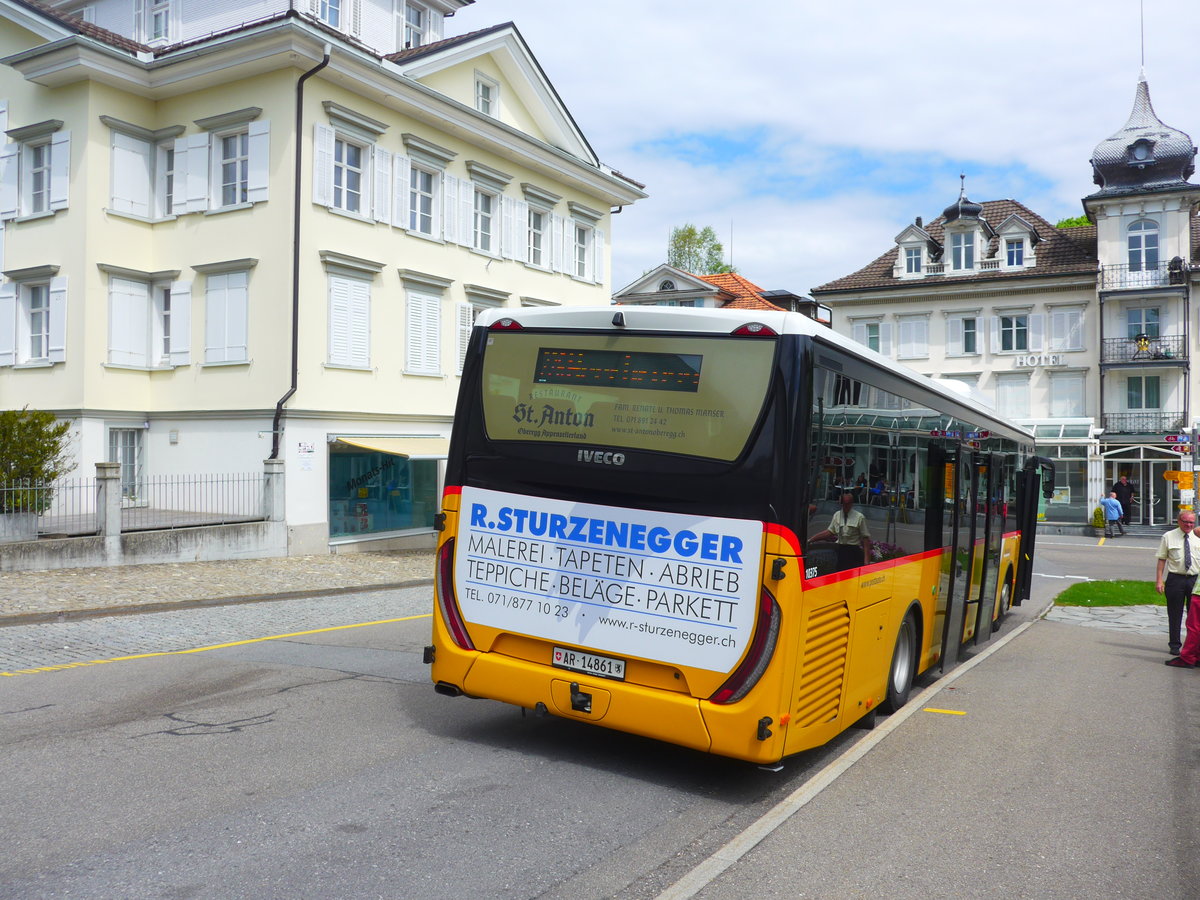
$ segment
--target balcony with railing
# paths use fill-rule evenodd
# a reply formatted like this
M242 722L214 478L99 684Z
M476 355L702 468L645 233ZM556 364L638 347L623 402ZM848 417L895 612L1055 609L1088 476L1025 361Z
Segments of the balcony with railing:
M1103 425L1106 435L1119 434L1161 434L1179 430L1185 426L1185 414L1181 411L1146 410L1133 412L1107 413L1103 415Z
M1188 361L1188 342L1186 336L1181 335L1151 336L1143 333L1130 338L1106 338L1102 340L1100 363L1105 364L1123 364L1140 365L1144 363L1174 364L1183 365Z
M1176 258L1168 262L1132 265L1106 265L1101 267L1100 278L1100 290L1142 290L1186 284L1188 267L1181 259Z

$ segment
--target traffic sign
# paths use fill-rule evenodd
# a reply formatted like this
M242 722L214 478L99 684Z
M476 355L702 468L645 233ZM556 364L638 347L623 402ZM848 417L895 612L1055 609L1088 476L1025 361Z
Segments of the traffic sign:
M1193 472L1176 470L1169 470L1163 473L1164 479L1175 482L1181 490L1192 489L1193 485L1194 476Z
M1191 436L1186 434L1172 434L1164 436L1164 441L1168 443L1191 443Z

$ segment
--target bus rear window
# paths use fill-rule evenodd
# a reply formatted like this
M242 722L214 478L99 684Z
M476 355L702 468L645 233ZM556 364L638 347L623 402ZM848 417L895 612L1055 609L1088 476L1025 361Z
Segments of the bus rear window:
M483 361L482 386L485 427L489 440L581 444L665 452L730 462L741 454L765 403L776 346L774 340L748 340L723 336L685 336L511 332L489 333Z

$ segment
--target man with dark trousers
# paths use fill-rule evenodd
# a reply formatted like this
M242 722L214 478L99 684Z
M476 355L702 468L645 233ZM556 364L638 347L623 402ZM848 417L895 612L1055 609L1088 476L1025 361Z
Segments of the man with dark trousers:
M1122 474L1117 481L1111 486L1110 491L1116 493L1116 498L1120 502L1123 512L1122 521L1124 525L1130 525L1131 504L1136 491L1133 485L1129 483L1127 475Z
M1194 534L1196 520L1194 512L1187 510L1179 512L1178 527L1164 534L1157 552L1156 590L1165 596L1168 614L1169 649L1170 655L1179 655L1181 648L1181 621L1200 570L1200 538Z

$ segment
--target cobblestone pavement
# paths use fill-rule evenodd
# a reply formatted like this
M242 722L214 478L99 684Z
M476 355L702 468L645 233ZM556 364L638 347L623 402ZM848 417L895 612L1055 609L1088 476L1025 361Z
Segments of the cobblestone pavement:
M1053 606L1046 614L1045 619L1090 627L1151 634L1160 633L1166 638L1167 632L1167 619L1165 606L1144 605L1142 606L1110 607L1097 607Z
M289 596L331 594L432 582L433 551L408 551L392 553L350 553L329 555L105 567L7 573L0 573L0 626L132 611L154 611L234 601L275 599Z

